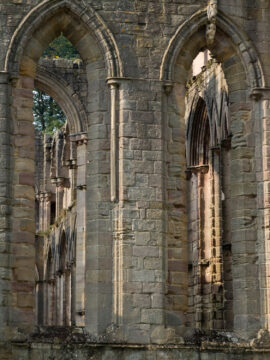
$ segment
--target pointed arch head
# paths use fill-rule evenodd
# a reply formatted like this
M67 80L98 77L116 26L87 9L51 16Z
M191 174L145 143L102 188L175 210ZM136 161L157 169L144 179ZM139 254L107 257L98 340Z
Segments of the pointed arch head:
M75 93L72 87L64 80L53 73L42 67L38 67L37 70L34 84L36 88L41 90L51 96L56 101L63 111L66 117L69 128L70 133L82 133L87 131L87 118L86 111L84 106L80 100L79 96Z
M264 77L260 61L255 50L247 36L240 31L237 26L219 10L216 21L217 29L214 43L210 50L213 55L221 64L229 87L233 88L233 90L241 90L264 86ZM190 68L193 60L199 51L207 48L205 35L206 31L207 18L207 14L206 10L200 10L178 28L175 34L171 39L163 57L160 72L160 79L164 81L173 81L184 84L187 81Z
M113 36L101 18L89 5L85 5L84 2L75 0L45 0L31 10L21 23L15 32L11 40L5 60L5 70L14 76L21 75L35 77L37 63L43 52L52 41L62 33L74 46L80 54L86 65L104 61L108 77L115 77L122 76L122 64L117 46Z
M194 102L194 106L193 106L188 120L187 129L186 154L187 152L187 167L199 166L203 166L208 165L208 157L210 141L210 123L206 103L200 96Z

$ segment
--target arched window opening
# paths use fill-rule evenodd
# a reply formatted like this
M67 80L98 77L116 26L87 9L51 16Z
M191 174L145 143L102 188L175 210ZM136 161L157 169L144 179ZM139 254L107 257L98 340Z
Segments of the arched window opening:
M39 269L41 285L37 288L45 288L45 275L46 253L51 244L59 240L60 232L64 229L68 243L72 237L75 248L73 261L74 271L73 276L76 290L72 289L74 307L73 311L74 325L84 327L94 333L104 332L111 322L112 304L111 298L104 294L104 287L111 286L110 282L99 274L95 281L96 287L91 296L84 296L93 290L92 280L86 276L85 270L96 256L95 252L89 251L89 246L98 250L100 236L104 236L107 248L112 249L112 231L110 227L104 227L103 219L111 222L111 215L109 211L101 215L101 211L97 204L101 201L110 204L109 194L110 162L109 150L110 96L117 106L118 92L116 83L110 84L111 92L106 84L106 78L117 78L123 76L123 67L118 46L110 30L92 7L81 2L66 1L59 3L50 1L43 2L21 17L20 23L10 38L5 60L5 72L2 77L6 82L6 75L10 74L10 83L2 85L10 88L12 131L14 138L11 145L12 167L12 181L10 194L14 194L14 202L12 208L16 220L11 223L11 231L16 237L20 231L25 235L17 248L30 247L28 268L33 268L26 280L29 297L29 316L22 325L27 331L33 324L34 303L32 300L35 281L32 277L36 260L35 255L35 226L34 211L35 193L34 189L35 161L35 148L32 106L33 102L32 92L36 87L51 96L59 105L66 116L69 132L66 142L70 141L70 152L65 164L70 174L65 191L73 201L64 200L62 215L49 217L49 213L57 212L57 203L50 191L42 191L37 202L43 202L45 215L40 213L37 233L43 252L39 262L43 267ZM81 55L81 59L70 59L59 57L41 58L47 46L62 33L68 39ZM26 310L19 300L24 291L21 286L14 286L14 299L18 299L12 306L12 316L18 313L20 320ZM52 137L49 133L40 154L45 159L46 171L50 172ZM24 263L16 260L20 258L20 252L12 248L16 266L12 275L15 283L20 285L24 278L17 276L24 267ZM91 219L95 221L97 233L90 231L86 240L86 231L92 224L86 222L86 212L91 213ZM111 251L106 251L106 259L103 267L114 269L110 255ZM103 308L106 308L106 321L100 323L99 318L103 316ZM103 307L92 307L102 297ZM57 262L57 254L52 245L53 260ZM88 170L87 179L90 189L86 185L86 162ZM91 135L88 154L88 130ZM55 201L55 205L47 209L46 205ZM14 327L21 326L20 321L14 321ZM87 155L92 157L87 163ZM54 317L53 326L57 323ZM102 215L102 222L98 221Z
M77 51L65 37L62 35L54 41L49 46L43 53L43 59L40 63L33 93L33 114L36 137L35 155L36 225L36 231L38 238L42 240L43 249L50 249L47 253L43 250L44 256L43 263L44 281L39 281L36 298L43 298L36 310L42 315L37 316L38 324L64 326L77 325L83 326L84 322L83 296L81 294L84 290L84 262L80 260L78 268L76 268L76 254L83 258L85 219L86 146L87 146L86 134L82 132L73 132L81 126L74 123L74 106L68 101L66 88L62 90L61 83L56 83L61 92L57 92L53 86L53 78L73 83L72 97L76 88L87 82L82 62ZM81 252L77 252L74 248L76 244L77 229L69 224L76 224L78 210L80 215L78 236ZM75 283L80 276L79 291L75 292ZM46 75L50 81L46 83ZM62 109L59 104L63 105Z
M187 167L196 166L208 166L210 132L209 120L206 105L204 100L200 97L197 104L193 117L192 122L190 121L188 125L187 146L188 147L187 152L189 155Z
M81 59L79 52L76 49L68 39L61 32L60 36L53 40L49 45L44 51L42 55L42 58L50 59L59 58L72 60L77 59Z
M211 58L211 54L209 50L205 49L207 50L201 51L200 51L196 57L194 59L192 65L192 76L196 76L200 74L202 71L203 67L205 67L208 63Z
M188 220L188 326L208 330L232 329L233 323L231 267L232 257L230 239L230 182L229 178L230 148L229 122L228 115L228 96L227 86L221 66L213 59L208 51L203 51L195 58L192 68L192 77L187 85L186 104L187 109L186 138L186 149L188 188L187 205Z
M55 132L56 130L61 128L65 124L66 120L65 115L63 111L54 99L54 98L50 96L41 90L37 88L33 92L33 109L34 125L37 132L47 133L51 134Z

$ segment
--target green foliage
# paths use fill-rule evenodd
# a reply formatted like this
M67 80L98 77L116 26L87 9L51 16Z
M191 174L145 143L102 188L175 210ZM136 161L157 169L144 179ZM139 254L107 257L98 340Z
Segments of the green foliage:
M59 106L54 99L45 93L38 89L33 90L33 107L34 125L37 130L46 133L52 133L63 126L66 122L66 118L63 112Z
M36 88L33 93L34 103L33 107L34 125L37 130L46 133L52 133L63 126L66 120L66 118L63 112L54 99L40 90ZM42 56L43 57L51 59L57 58L61 58L73 60L81 57L73 45L62 34L52 42L44 52Z
M75 48L66 37L64 37L62 33L58 38L56 38L53 42L49 44L48 48L43 52L42 57L49 58L56 58L73 59L80 58L79 54Z

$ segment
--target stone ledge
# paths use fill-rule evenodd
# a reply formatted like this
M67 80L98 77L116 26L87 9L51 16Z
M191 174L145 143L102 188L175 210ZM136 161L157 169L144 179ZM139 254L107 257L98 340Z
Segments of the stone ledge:
M36 342L34 343L28 342L22 343L12 343L12 349L14 354L19 353L23 360L34 359L51 359L52 354L55 360L59 359L63 359L63 354L65 354L65 359L74 359L76 356L82 360L89 359L89 354L92 354L90 358L95 360L104 359L116 360L117 359L131 359L148 360L149 358L158 359L175 360L176 358L182 360L184 359L195 360L201 359L201 355L209 360L238 360L240 355L246 359L253 360L255 355L257 360L264 360L269 359L270 349L253 349L248 346L242 346L238 345L230 346L223 346L212 343L206 343L201 346L187 345L142 345L136 344L132 345L128 344L111 344L89 343L85 344L68 342L56 342L52 343Z

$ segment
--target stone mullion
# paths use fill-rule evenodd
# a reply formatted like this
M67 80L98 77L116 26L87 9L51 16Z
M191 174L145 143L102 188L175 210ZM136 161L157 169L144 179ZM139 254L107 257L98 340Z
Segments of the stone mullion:
M85 239L86 233L85 234L86 220L86 172L87 140L87 136L84 134L76 136L76 144L77 148L76 152L77 156L76 165L76 169L73 170L76 175L75 185L76 189L76 209L77 213L76 224L77 228L76 241L76 266L75 271L76 283L75 306L75 320L76 326L85 326L85 309L86 305L85 292L85 283L86 261L85 255L86 249Z

